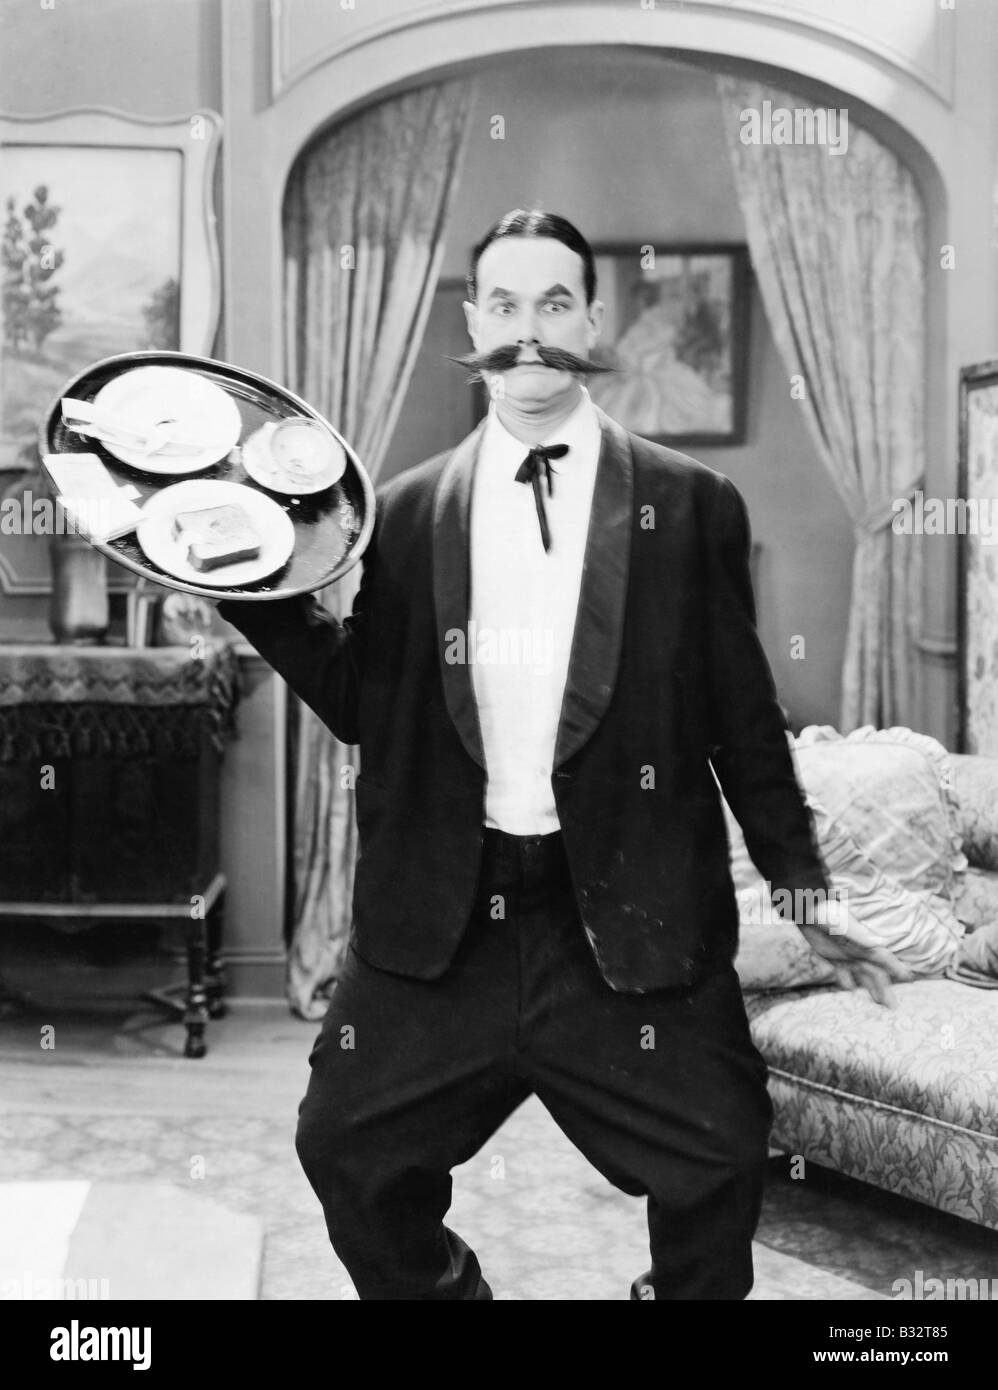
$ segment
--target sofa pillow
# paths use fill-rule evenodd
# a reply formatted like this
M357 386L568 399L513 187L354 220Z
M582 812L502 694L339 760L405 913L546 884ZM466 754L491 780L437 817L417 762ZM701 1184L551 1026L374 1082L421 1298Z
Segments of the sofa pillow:
M904 728L880 730L867 726L844 737L828 727L805 728L795 745L796 768L814 817L821 852L835 886L848 895L850 910L918 975L943 974L964 932L953 907L961 891L968 863L962 851L950 756L938 741Z
M849 832L843 823L831 816L820 803L808 794L821 851L831 882L852 915L871 930L880 942L919 976L943 975L958 949L964 931L951 906L941 899L907 886L900 877L884 871Z
M831 983L834 979L834 967L814 952L796 925L781 918L774 912L771 917L767 913L764 896L750 890L738 894L740 921L738 950L734 964L744 991L767 991L790 990Z
M918 975L943 975L965 930L952 905L963 891L967 862L962 852L957 805L952 790L953 772L946 750L933 739L902 728L878 730L868 726L845 737L829 726L810 726L792 746L799 778L812 814L819 846L834 889L847 900L851 911ZM767 886L750 859L741 831L725 802L732 871L740 909L740 943L736 965L745 989L785 989L826 982L834 976L831 967L812 951L793 923L781 922L769 901Z
M730 866L739 908L739 942L735 965L743 990L754 991L787 990L828 983L834 979L833 967L814 952L794 923L785 919L774 909L767 884L750 858L742 832L728 804L722 797L722 802L730 848Z
M953 790L953 769L949 753L936 740L906 728L875 729L867 725L844 737L829 727L811 726L803 730L793 747L798 774L808 796L817 800L830 818L850 833L874 865L913 891L940 898L950 904L968 863L962 851L958 805Z

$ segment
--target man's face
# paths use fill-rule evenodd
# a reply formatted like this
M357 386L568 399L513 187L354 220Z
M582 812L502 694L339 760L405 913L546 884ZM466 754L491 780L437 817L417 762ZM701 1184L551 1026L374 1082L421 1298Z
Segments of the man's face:
M464 304L469 333L476 352L484 353L506 344L521 346L520 364L502 374L498 391L508 400L528 410L540 410L572 387L575 379L570 372L544 367L537 358L536 345L561 347L587 359L598 338L604 308L600 302L586 303L583 261L579 255L553 237L508 236L489 244L477 265L477 302Z

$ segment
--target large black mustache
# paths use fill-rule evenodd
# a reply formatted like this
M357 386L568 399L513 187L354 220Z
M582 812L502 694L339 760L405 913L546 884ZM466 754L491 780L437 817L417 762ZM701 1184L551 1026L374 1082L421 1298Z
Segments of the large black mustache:
M447 359L467 368L471 373L469 380L474 381L486 373L502 372L510 370L519 364L522 348L511 344L498 347L487 353L472 352L459 356L452 356ZM567 371L579 375L593 375L616 371L613 367L588 360L562 348L538 345L535 349L537 357L544 366L554 369Z

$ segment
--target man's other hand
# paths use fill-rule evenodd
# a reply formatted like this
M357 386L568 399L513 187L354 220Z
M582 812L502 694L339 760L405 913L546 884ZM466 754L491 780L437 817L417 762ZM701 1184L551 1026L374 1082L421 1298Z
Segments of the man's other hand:
M875 935L852 915L843 902L824 902L815 905L814 924L797 925L815 953L833 965L837 983L844 989L865 988L874 1002L887 1007L897 1007L891 986L892 982L906 983L915 979L914 973L889 951L880 945Z

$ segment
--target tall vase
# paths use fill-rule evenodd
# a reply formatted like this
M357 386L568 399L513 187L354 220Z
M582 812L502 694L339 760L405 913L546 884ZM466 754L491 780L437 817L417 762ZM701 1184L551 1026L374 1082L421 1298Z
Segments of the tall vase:
M106 558L76 533L68 532L51 536L52 586L49 609L49 624L57 643L78 645L94 645L102 642L108 630L110 618Z

